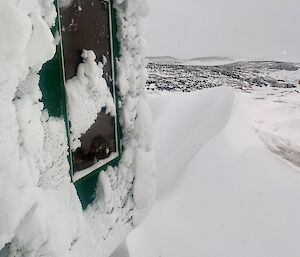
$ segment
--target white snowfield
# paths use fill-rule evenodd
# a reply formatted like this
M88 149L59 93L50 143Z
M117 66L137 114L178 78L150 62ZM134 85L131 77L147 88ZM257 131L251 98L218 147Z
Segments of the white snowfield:
M255 108L256 102L245 99L246 95L236 92L230 88L221 87L189 93L153 96L149 100L154 120L156 137L154 147L156 152L158 175L158 185L157 200L150 215L141 226L131 233L127 239L128 253L123 245L123 256L129 253L131 257L235 257L280 257L284 256L297 257L300 252L299 238L300 234L300 176L297 168L277 156L266 148L253 129L252 110L257 115L259 107Z
M247 93L241 94L243 106L247 110L245 113L251 122L254 129L257 133L259 137L271 151L275 153L292 164L300 169L300 87L294 89L292 88L256 88L251 90ZM286 80L293 79L293 72L289 72L290 73ZM300 71L298 71L298 78L300 78Z

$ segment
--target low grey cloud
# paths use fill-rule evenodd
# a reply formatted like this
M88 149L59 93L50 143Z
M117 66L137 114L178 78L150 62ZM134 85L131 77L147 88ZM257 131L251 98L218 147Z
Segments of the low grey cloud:
M151 8L149 15L145 21L145 31L148 42L148 56L158 56L167 55L184 58L204 56L222 56L264 58L270 59L275 58L296 58L300 59L300 0L294 0L194 0L153 0L149 3Z

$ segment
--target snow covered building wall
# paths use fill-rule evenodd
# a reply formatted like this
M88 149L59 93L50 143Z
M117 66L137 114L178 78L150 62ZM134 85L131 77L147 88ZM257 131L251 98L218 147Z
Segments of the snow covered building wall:
M54 115L44 106L42 66L56 55L61 35L51 33L51 29L57 24L57 5L64 7L74 4L71 0L63 0L59 3L49 0L0 0L0 155L0 256L98 256L109 256L116 247L122 242L128 233L142 221L151 207L154 198L155 178L155 170L152 151L152 125L150 112L145 100L144 84L146 79L145 66L145 59L143 55L144 42L140 34L140 19L147 13L147 3L142 0L118 0L111 2L116 16L117 34L120 49L117 64L116 84L118 89L118 108L114 109L111 96L107 89L102 69L105 61L97 63L93 52L82 49L83 63L79 65L76 76L66 82L67 105L79 98L87 101L77 107L79 112L86 108L91 113L96 110L100 111L104 106L106 112L113 116L118 114L122 131L122 152L116 167L108 166L105 171L100 171L93 202L83 209L76 188L72 182L68 158L69 148L78 148L78 137L89 128L83 125L94 122L95 117L82 115L85 123L76 115L76 106L68 110L69 118L72 124L69 139L67 123L63 116ZM75 85L84 85L91 91L77 91L72 89L67 91ZM81 7L77 6L79 12Z

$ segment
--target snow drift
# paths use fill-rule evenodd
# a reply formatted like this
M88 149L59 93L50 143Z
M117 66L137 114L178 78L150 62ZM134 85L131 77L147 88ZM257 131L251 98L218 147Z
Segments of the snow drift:
M291 166L268 150L252 128L252 123L246 114L250 111L241 96L229 88L220 87L181 95L172 94L165 96L156 96L149 100L155 123L156 138L154 148L157 153L158 185L157 201L150 215L143 224L130 234L127 240L128 250L131 257L150 256L178 257L187 256L191 257L208 256L222 257L227 256L267 256L280 257L286 255L297 256L300 250L298 239L300 235L300 224L299 220L300 208L298 203L300 198L300 176ZM177 158L180 151L186 158Z

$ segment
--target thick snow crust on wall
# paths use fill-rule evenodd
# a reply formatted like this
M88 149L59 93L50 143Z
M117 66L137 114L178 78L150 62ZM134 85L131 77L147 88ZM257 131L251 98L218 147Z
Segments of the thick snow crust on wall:
M144 43L140 35L139 21L147 10L147 5L142 1L118 1L114 4L118 14L118 24L120 28L118 36L121 44L121 57L118 64L118 84L121 96L121 120L124 136L124 152L118 168L110 168L100 174L96 199L86 211L82 210L74 185L70 182L67 152L66 132L63 119L50 117L40 100L42 96L39 87L39 72L43 64L55 55L55 41L50 31L55 22L56 14L55 7L52 0L0 0L0 155L0 256L82 256L108 256L134 227L140 223L151 207L154 198L155 170L152 151L152 125L150 112L145 101L144 83L146 78L145 69L145 60L143 55Z

